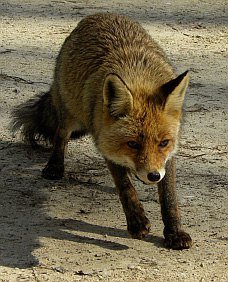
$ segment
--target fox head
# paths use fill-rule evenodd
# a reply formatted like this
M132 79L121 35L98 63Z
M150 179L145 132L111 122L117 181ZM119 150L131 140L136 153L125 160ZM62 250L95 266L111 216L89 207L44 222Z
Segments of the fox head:
M174 154L177 147L182 107L186 90L188 83L188 72L186 72L164 84L148 94L142 91L135 92L127 86L125 82L116 74L108 74L105 80L103 90L103 123L101 132L98 143L98 147L106 158L117 164L128 168L135 174L137 178L147 184L159 182L165 176L165 165L168 159Z

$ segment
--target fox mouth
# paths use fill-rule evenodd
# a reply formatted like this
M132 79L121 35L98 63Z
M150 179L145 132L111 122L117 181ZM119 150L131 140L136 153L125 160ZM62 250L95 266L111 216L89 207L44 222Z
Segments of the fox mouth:
M150 182L149 184L149 182L145 182L145 181L141 179L135 174L136 179L143 183L145 185L154 184Z
M135 176L137 180L138 180L144 184L145 185L149 185L158 183L160 181L154 182L152 182L148 180L149 181L146 181L142 179L135 173L134 174Z

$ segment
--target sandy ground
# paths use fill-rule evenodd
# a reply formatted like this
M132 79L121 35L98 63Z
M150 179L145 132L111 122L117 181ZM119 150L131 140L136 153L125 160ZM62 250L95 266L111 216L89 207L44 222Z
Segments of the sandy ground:
M0 281L196 281L228 281L228 138L228 0L183 1L177 0L144 1L120 1L111 0L101 1L25 1L1 0L0 7L0 188ZM190 250L176 251L164 248L162 231L163 227L157 195L156 186L146 186L136 181L137 190L152 224L151 234L143 241L131 239L127 233L125 217L110 175L101 156L96 151L89 137L69 144L68 153L66 157L66 177L60 181L49 181L41 178L41 170L47 161L49 153L43 150L33 151L29 146L22 143L19 135L14 136L9 132L10 112L13 107L37 93L47 90L50 84L56 56L64 39L82 17L99 11L107 11L127 15L139 21L160 44L166 52L178 74L189 68L191 75L190 83L184 107L185 114L177 165L178 195L184 228L193 237L194 245Z

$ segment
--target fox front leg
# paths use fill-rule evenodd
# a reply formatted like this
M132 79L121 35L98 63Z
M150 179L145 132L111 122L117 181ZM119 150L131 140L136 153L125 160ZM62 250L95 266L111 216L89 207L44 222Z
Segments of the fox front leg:
M57 127L53 143L53 147L51 155L47 164L43 170L42 172L42 176L46 179L56 180L62 178L64 174L64 162L65 148L68 141L67 135L65 131L59 127Z
M181 223L180 215L178 207L176 191L176 174L175 159L173 158L167 162L166 169L166 176L158 183L159 201L160 199L162 217L164 224L165 228L164 226L165 246L175 249L186 249L192 247L192 240L188 233L187 233L182 230Z
M131 177L127 168L117 165L110 161L106 160L110 171L113 177L116 187L118 191L121 202L126 216L128 229L129 234L131 234L132 238L138 239L142 239L149 233L150 229L150 223L146 216L142 205L139 201L139 199L136 191L132 184Z

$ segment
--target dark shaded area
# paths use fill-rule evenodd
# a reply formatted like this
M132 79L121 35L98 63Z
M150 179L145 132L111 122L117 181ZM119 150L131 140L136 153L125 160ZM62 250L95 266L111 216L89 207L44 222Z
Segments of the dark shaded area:
M103 3L99 6L99 2L92 5L88 2L87 3L75 1L52 1L44 5L40 5L33 1L29 3L12 3L8 0L1 4L0 15L10 16L13 10L14 15L27 18L49 18L54 20L58 20L62 18L73 17L77 20L86 15L101 12L107 12L111 10L118 14L127 15L142 22L146 20L149 21L164 23L168 24L181 22L183 24L193 23L197 25L197 22L208 24L214 22L227 25L228 23L228 19L227 15L228 5L224 2L223 8L219 9L211 5L207 5L207 1L201 4L204 6L202 10L198 10L197 7L189 3L183 3L183 7L177 6L174 10L169 8L171 3L162 1L151 1L151 3L145 1L147 4L147 9L145 10L141 8L139 4L136 3L132 5L123 2L121 6L117 3L113 2L113 4L110 8L110 5ZM153 12L155 9L157 15L159 10L160 14L158 17ZM140 10L140 13L137 11Z

